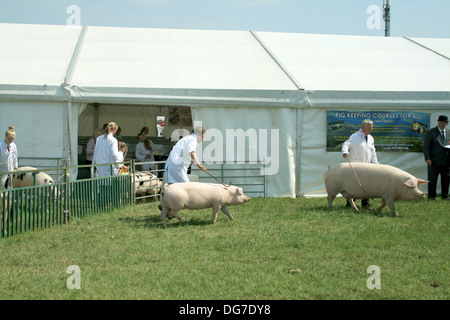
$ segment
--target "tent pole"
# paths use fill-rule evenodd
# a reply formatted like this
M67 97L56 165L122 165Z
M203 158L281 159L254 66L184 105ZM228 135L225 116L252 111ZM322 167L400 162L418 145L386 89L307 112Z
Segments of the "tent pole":
M258 42L283 71L288 77L295 85L299 90L304 90L294 77L284 66L276 57L270 50L257 35L256 33L251 30L250 31L250 32Z

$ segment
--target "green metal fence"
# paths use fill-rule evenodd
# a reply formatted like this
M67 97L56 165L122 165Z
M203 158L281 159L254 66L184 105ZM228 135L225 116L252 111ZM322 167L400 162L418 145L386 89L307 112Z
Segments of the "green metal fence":
M101 178L94 178L70 181L69 174L70 170L79 166L38 170L18 171L14 174L32 174L34 178L34 186L6 189L2 187L0 191L0 237L8 237L18 233L50 227L54 225L62 225L75 218L80 218L86 215L110 211L133 203L132 174L126 174ZM36 185L35 177L39 171L49 174L53 171L62 171L66 172L64 181L46 185ZM0 172L0 176L6 174Z
M162 188L154 185L147 187L141 186L132 172L140 173L138 164L132 161L122 162L130 168L129 173L116 176L112 176L101 178L89 178L71 181L70 172L75 169L89 169L93 177L94 168L101 165L85 165L61 167L54 167L37 170L17 171L13 173L0 172L0 176L7 174L33 174L33 186L21 187L7 189L2 187L0 191L0 238L7 237L20 233L68 223L72 219L77 219L89 215L109 211L129 205L137 205L139 200L139 205L149 204L146 198L159 197ZM242 165L208 165L208 170L213 176L227 184L231 181L244 189L244 193L265 197L266 193L266 179L263 173L264 165L246 163ZM36 177L39 172L43 172L57 178L54 184L44 185L36 185ZM148 162L156 167L152 171L156 178L161 182L164 171L164 161ZM197 174L198 178L209 182L218 183L214 179L193 167L192 173ZM103 164L111 167L112 164ZM150 192L156 189L157 192Z

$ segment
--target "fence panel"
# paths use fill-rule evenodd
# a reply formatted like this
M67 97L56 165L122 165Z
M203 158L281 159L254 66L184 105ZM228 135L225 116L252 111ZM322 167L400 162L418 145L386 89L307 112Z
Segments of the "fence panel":
M266 181L264 173L265 169L264 165L260 163L254 163L244 162L246 163L232 164L215 164L207 165L208 174L202 171L197 166L192 166L191 170L191 174L198 176L199 181L214 183L222 183L226 185L232 184L236 186L241 187L246 195L251 195L255 197L266 197Z
M113 210L127 205L131 205L133 201L132 186L132 174L127 174L102 178L94 178L72 181L68 180L70 167L39 170L18 171L14 173L30 173L35 176L42 171L48 172L53 170L57 172L65 171L65 181L60 183L7 189L1 187L0 194L0 237L8 237L18 233L46 228L67 223L72 218L81 218L86 215Z
M147 205L154 203L159 201L161 195L166 161L137 162L132 161L132 171L136 173L133 177L133 185L134 199L133 203L138 206ZM147 171L141 170L142 165L150 165L151 170Z
M165 161L148 162L152 167L153 181L159 181L147 186L141 185L137 176L151 173L147 171L136 170L142 163L137 164L133 161L123 162L131 168L130 173L102 178L90 178L70 181L69 176L70 169L76 167L86 167L86 165L27 171L19 171L14 173L31 173L35 175L42 171L47 172L52 171L61 173L62 180L53 184L0 190L0 237L8 237L18 233L46 228L67 223L72 218L77 219L92 214L110 211L128 205L144 205L154 203L153 199L159 201L164 180L164 173ZM266 197L266 182L263 164L242 163L244 164L218 164L206 165L209 175L195 167L190 172L198 177L199 181L215 183L219 180L225 184L231 183L242 188L247 195ZM94 167L99 165L90 166L92 173ZM8 173L0 173L1 176Z

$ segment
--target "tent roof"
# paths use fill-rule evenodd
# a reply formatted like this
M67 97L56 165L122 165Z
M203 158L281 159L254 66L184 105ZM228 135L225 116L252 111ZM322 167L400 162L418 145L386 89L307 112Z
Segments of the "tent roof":
M264 42L290 71L303 87L310 90L381 91L448 91L450 87L450 60L446 59L431 51L424 48L405 38L330 35L275 33L264 32L258 34ZM443 42L450 39L425 39L435 46L437 51L447 47Z
M289 77L283 73L249 32L237 31L223 31L152 29L120 28L88 27L85 38L71 82L79 86L97 86L101 84L107 87L202 89L263 90L292 90L296 89Z
M41 25L0 24L0 99L29 95L39 98L83 101L143 103L235 104L242 103L258 105L325 105L340 102L357 104L370 100L389 103L395 100L405 104L418 99L420 103L450 99L450 39L418 39L262 32L95 27L52 26Z
M55 85L59 86L63 81L68 67L74 53L74 50L81 31L81 27L71 27L42 25L0 24L0 68L2 71L0 74L0 83L5 84L34 85Z

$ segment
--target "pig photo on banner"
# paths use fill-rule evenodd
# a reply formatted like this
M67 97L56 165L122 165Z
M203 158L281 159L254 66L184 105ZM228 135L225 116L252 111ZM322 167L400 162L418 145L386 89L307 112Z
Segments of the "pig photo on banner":
M326 150L329 152L341 152L342 143L346 141L351 134L359 130L361 123L364 119L371 119L374 124L372 134L375 138L375 145L377 152L389 151L394 152L423 152L424 140L425 134L430 127L430 113L398 111L393 112L383 111L327 111L327 146Z

